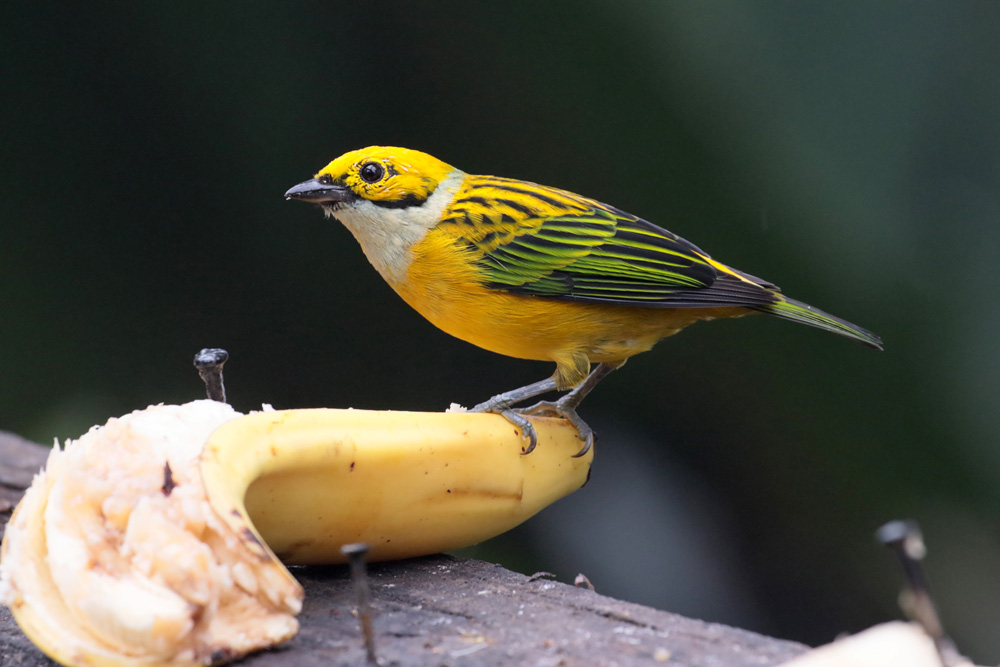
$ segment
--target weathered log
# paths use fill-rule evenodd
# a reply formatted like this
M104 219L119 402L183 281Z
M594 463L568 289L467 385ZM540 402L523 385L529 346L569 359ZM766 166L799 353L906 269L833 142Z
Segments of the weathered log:
M446 665L480 666L495 665L609 665L664 664L677 666L732 667L777 665L805 651L806 646L716 624L707 623L615 599L541 577L529 577L489 563L441 555L369 566L369 577L375 614L376 651L381 664L405 666ZM285 646L246 658L240 664L249 667L302 667L365 664L366 654L355 612L356 595L346 567L311 567L292 569L307 591L299 634ZM44 460L48 450L13 435L0 433L0 532L20 494ZM52 665L18 629L7 608L0 606L0 664L4 667L39 667Z

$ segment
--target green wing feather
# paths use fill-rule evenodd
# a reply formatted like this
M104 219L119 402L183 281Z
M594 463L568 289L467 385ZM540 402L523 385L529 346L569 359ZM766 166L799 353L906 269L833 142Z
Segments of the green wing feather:
M782 295L776 285L734 269L735 275L719 270L708 261L708 255L684 239L645 220L606 205L579 198L594 205L582 212L523 220L512 226L500 223L509 233L487 235L476 241L465 239L473 246L488 287L522 295L584 302L662 308L744 307L853 338L881 350L881 341L875 334L839 318Z
M539 224L520 225L524 231L489 249L479 245L482 254L479 263L489 287L525 295L562 299L661 308L726 307L753 307L771 304L779 300L774 285L745 274L746 280L721 272L709 263L704 252L678 236L629 214L607 207L574 214L546 218Z

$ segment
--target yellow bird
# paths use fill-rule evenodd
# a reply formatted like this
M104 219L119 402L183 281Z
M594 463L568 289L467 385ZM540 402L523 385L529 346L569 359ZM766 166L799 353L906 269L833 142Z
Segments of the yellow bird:
M496 396L472 409L499 413L518 426L529 441L525 454L535 448L535 432L524 414L556 414L571 420L585 443L580 456L591 448L595 434L576 414L576 407L601 379L630 358L697 321L765 313L849 337L881 350L881 339L869 331L781 294L777 286L716 261L690 242L647 221L603 203L573 193L520 180L468 174L425 153L404 148L375 146L344 153L310 179L289 189L284 197L317 204L351 230L372 265L406 302L443 331L485 349L512 357L556 362L553 377ZM544 402L514 411L516 404L551 390L570 391L555 402Z

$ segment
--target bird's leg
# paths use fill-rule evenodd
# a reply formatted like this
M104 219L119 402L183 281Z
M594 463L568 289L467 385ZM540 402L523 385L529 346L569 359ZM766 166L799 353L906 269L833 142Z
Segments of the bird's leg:
M499 394L471 408L469 412L490 412L499 414L521 430L522 435L528 439L529 443L523 454L531 453L537 444L537 436L533 426L527 418L513 410L512 406L522 401L556 389L556 382L554 378L550 377L523 387Z
M486 401L475 406L468 411L472 412L499 412L525 400L556 389L556 382L552 376L543 380L506 392L496 395Z
M578 416L576 409L584 399L604 377L624 365L625 361L616 362L602 362L579 385L555 402L542 401L532 406L518 410L522 414L536 414L561 416L569 421L577 430L579 436L585 443L582 449L574 457L584 456L593 446L595 435L592 429Z

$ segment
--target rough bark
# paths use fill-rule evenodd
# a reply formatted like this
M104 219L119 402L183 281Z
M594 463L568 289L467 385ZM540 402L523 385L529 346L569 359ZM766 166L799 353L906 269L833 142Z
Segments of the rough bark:
M34 475L45 462L49 449L36 444L9 432L0 431L0 537L2 537L5 526L15 505L31 482Z

